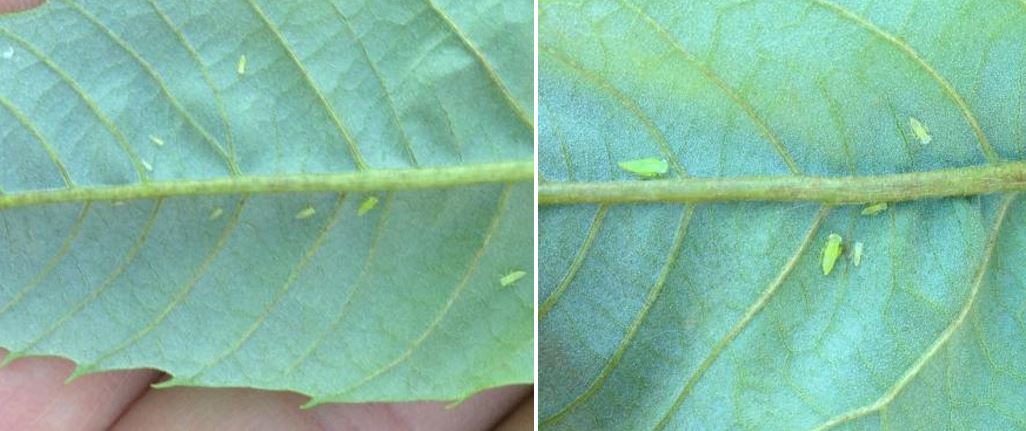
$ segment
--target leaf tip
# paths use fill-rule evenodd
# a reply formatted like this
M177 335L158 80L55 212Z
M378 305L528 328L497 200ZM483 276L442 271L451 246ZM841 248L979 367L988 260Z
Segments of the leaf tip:
M300 406L300 409L305 410L309 410L324 404L328 400L316 397L312 397L307 402Z
M176 376L172 376L169 379L159 382L151 384L152 389L165 389L182 386L186 386L190 383L188 379L182 378Z
M0 362L0 369L4 368L16 360L25 356L24 352L10 351Z
M77 364L75 368L69 375L65 380L65 384L69 384L81 377L92 373L96 371L96 367L92 364Z

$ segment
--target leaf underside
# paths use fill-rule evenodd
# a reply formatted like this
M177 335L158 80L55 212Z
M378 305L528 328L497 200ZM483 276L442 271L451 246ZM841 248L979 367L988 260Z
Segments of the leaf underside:
M541 207L539 215L539 420L543 429L1008 429L1026 427L1026 361L1026 274L1021 263L1026 243L1026 201L1011 194L899 202L873 218L861 215L862 205L827 207L811 202L778 203L562 205ZM631 180L616 161L648 157L667 158L673 178L799 175L842 177L908 173L1026 159L1026 1L727 1L541 1L539 13L539 149L541 177L554 184ZM831 232L864 246L859 267L846 250L827 277L821 269L821 250ZM924 145L909 126L914 117L930 130L931 141Z
M74 376L96 371L148 367L168 371L174 385L253 387L301 392L316 402L458 399L485 388L532 380L532 295L529 284L501 287L500 278L512 270L533 270L531 183L478 174L486 180L451 188L350 192L225 194L77 202L13 207L0 211L0 345L14 352L9 356L59 355L79 363ZM377 2L224 0L211 2L119 2L52 0L39 9L0 19L0 190L7 195L29 195L67 187L83 188L183 181L310 176L420 168L473 170L494 163L530 162L532 153L531 2L411 0ZM373 196L381 202L360 212L361 204Z

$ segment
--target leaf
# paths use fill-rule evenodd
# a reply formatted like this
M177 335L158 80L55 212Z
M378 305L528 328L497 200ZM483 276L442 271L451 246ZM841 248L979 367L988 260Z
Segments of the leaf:
M315 1L117 2L53 0L40 9L0 19L0 49L14 50L0 65L0 344L16 352L7 358L58 354L79 363L74 376L102 370L153 367L174 375L164 386L238 386L297 391L312 397L311 405L329 401L460 399L487 387L532 381L532 293L527 285L504 289L494 281L509 267L532 267L531 2L385 1L373 5L350 1ZM380 196L379 207L360 216L361 202Z
M1013 178L1026 172L1026 155L1025 87L1022 78L1026 63L1026 3L1015 1L677 1L595 0L576 2L542 0L539 11L539 155L540 159L539 218L539 419L542 429L1013 429L1026 427L1026 328L1026 274L1021 263L1026 245L1026 202L1014 194L978 194L1023 188ZM658 154L672 167L666 180L643 182L624 178L616 163L635 154ZM831 232L863 243L867 254L857 269L846 254L825 278L819 252ZM932 142L922 146L909 128L910 116L929 126ZM889 209L872 218L859 214L867 202L892 202ZM1004 170L1010 175L991 181L986 176Z

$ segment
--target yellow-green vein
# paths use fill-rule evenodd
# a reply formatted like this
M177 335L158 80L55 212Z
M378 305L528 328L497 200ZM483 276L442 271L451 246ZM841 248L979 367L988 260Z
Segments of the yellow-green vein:
M21 350L28 352L42 341L54 333L85 308L104 293L135 259L146 242L154 226L163 203L163 199L157 199L139 235L125 256L121 259L116 267L104 278L102 282L77 304L69 309L52 324L31 341Z
M338 223L342 215L346 194L340 194L335 206L323 227L297 264L290 273L285 281L277 291L272 299L255 321L246 329L236 342L231 345L190 377L182 377L176 376L172 379L178 383L185 382L196 382L199 377L234 353L238 352L266 321L272 312L281 302L310 263L315 255L320 251L328 235Z
M811 225L796 251L788 260L781 271L777 276L746 311L741 318L719 342L712 348L710 352L687 381L675 399L671 406L656 425L655 430L665 429L674 415L680 408L691 391L722 353L748 326L751 322L765 307L774 296L797 265L798 261L807 251L813 242L819 229L829 213L831 208L824 205L817 213Z
M68 73L60 67L45 53L18 35L0 26L0 33L12 40L38 59L49 69L57 75L60 80L69 86L72 90L113 136L120 149L124 151L140 180L144 182L148 181L148 176L140 158L128 141L112 120L108 117Z
M272 34L298 70L301 77L305 83L318 99L319 103L331 119L338 132L345 141L354 163L358 169L363 170L370 169L365 162L357 144L345 124L337 113L328 102L326 98L303 63L296 54L276 25L271 22L269 18L254 0L245 1Z
M689 224L694 212L694 206L688 205L683 210L674 239L656 281L646 297L643 305L632 322L616 350L596 377L591 382L583 392L558 411L546 418L540 419L539 426L549 426L559 422L580 405L593 396L599 391L618 365L643 325L649 313L656 303L664 290L668 276L676 264L685 239Z
M1018 196L1015 192L1004 196L995 216L995 220L990 232L979 266L974 276L971 288L963 306L953 320L935 340L886 393L872 403L835 416L816 427L816 431L823 431L844 423L882 410L892 402L902 391L924 368L929 362L947 343L960 328L973 308L977 300L995 248L1000 237L1000 233L1010 207Z
M305 362L310 355L314 353L329 335L334 333L338 326L348 313L352 300L364 284L363 282L376 255L378 242L391 213L395 198L393 193L389 193L386 197L381 213L372 233L369 247L361 269L347 293L341 306L330 323L319 333L314 337L314 341L295 359L285 369L282 373L282 378L289 376ZM316 402L312 400L305 407L310 407Z
M839 5L828 0L805 0L833 12L842 18L851 21L871 34L888 42L897 48L901 52L910 58L941 86L947 96L954 102L969 124L976 136L982 151L988 162L993 163L1000 161L1000 157L985 135L976 117L967 103L950 82L941 75L913 48L900 38L884 30L866 19Z
M375 77L380 88L389 106L391 116L394 125L399 131L406 150L413 166L420 166L412 146L412 143L399 116L396 105L390 92L385 84L383 76L377 65L371 58L361 38L357 35L348 18L342 12L334 1L326 0L330 5L335 14L337 15L356 44Z
M119 353L138 341L157 328L188 295L196 284L201 280L227 243L233 231L237 227L248 197L244 195L238 203L230 219L226 224L215 244L190 278L176 294L165 308L160 311L150 322L130 337L106 352L101 354L89 364L81 363L69 377L70 380L93 371L105 360Z
M431 0L424 0L431 9L457 37L467 50L474 56L477 61L485 71L489 78L498 89L505 100L515 112L520 121L533 131L534 127L532 118L528 115L526 111L515 99L510 91L501 79L496 71L484 56L482 52L478 49L448 15Z
M175 36L187 51L197 67L207 85L211 90L223 126L225 130L225 140L227 148L227 154L233 165L237 166L237 162L235 159L235 150L233 140L233 136L230 125L219 88L215 84L212 79L207 68L197 52L183 32L170 18L160 6L156 2L156 0L147 0L151 7ZM231 173L238 174L236 171Z
M544 319L568 288L576 276L601 229L606 214L608 210L608 205L600 205L586 235L585 239L570 265L567 272L553 291L544 301L539 308L538 317L539 322Z
M670 166L677 175L682 177L687 176L686 170L679 161L675 153L660 129L635 101L630 99L610 82L600 75L591 72L582 67L571 59L545 46L539 47L540 53L560 64L586 80L591 82L599 88L609 94L641 122L648 133L653 139L669 162Z
M203 127L196 121L171 92L164 80L149 63L124 40L105 25L95 16L72 0L61 0L92 24L133 59L154 82L173 108L185 121L189 126L199 133L206 142L225 163L229 173L239 174L238 168L218 141Z
M74 186L74 182L71 179L66 167L61 160L58 154L51 144L35 126L31 120L12 103L6 98L0 95L0 104L9 112L14 116L17 121L25 127L48 155L64 182L66 187L70 188Z
M406 348L404 352L375 371L339 392L341 394L348 394L397 366L412 356L420 347L439 327L455 303L460 297L468 285L470 280L475 273L481 260L486 253L493 237L497 231L502 219L508 208L512 185L506 185L502 190L497 207L486 231L480 246L469 263L468 267L458 284L452 291L441 309L437 312L427 328Z
M483 184L510 183L530 181L533 175L533 162L510 162L437 168L397 169L380 169L334 174L308 174L258 177L254 176L216 178L204 180L179 180L120 185L78 187L71 189L41 190L0 195L0 209L48 204L95 201L125 201L178 196L205 196L220 195L317 192L372 192L454 188Z
M38 273L32 277L28 283L0 308L0 315L4 314L12 307L18 303L29 293L45 280L63 259L69 251L73 243L78 236L91 207L91 203L85 203L70 228L58 251L52 256Z
M744 96L727 83L711 68L692 54L657 21L635 5L625 0L618 0L621 5L629 9L651 27L689 63L701 72L703 76L711 82L734 102L737 106L743 110L773 147L793 175L801 175L801 172L790 153L773 131L769 127L765 120L757 113L752 105L746 100Z

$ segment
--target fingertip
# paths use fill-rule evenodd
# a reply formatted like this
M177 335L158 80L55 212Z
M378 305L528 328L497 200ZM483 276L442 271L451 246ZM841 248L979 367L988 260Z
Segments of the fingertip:
M23 11L40 6L45 0L0 0L0 14L10 13Z

